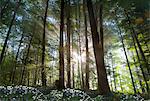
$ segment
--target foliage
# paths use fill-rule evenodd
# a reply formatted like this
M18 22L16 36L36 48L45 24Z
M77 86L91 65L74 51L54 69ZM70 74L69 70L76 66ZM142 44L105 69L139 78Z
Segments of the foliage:
M46 100L46 97L42 94L44 93L42 93L38 90L32 87L30 87L19 85L21 86L0 86L0 100L6 100L6 101L11 99L16 100L21 100L19 101L24 100L29 100L29 101L33 99L34 100L38 101L42 101Z
M32 100L41 101L144 101L144 99L139 95L138 94L134 95L128 95L121 93L113 93L113 96L105 96L99 95L93 98L88 95L83 91L72 89L68 88L61 91L55 90L51 90L49 94L45 95L42 93L36 88L30 87L20 85L18 86L0 86L0 100L7 100L12 99L13 101L17 100L34 101Z

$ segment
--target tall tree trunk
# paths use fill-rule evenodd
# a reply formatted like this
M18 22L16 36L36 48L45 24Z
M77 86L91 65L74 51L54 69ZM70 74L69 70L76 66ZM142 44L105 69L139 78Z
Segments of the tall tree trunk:
M147 48L148 53L150 54L150 49L147 43L147 42L144 37L144 34L142 32L142 37L144 41L144 43Z
M37 74L39 67L38 69L39 59L38 55L39 51L39 48L37 48L37 50L35 52L35 59L36 63L35 61L36 67L34 73L34 74L33 86L36 86L37 79L38 77L37 78ZM40 44L40 43L39 42L39 44Z
M104 49L103 46L103 16L102 18L103 12L103 1L101 0L99 2L100 6L99 4L100 8L99 6L100 10L99 8L99 18L100 32L100 41L102 45L102 49Z
M113 55L111 58L112 62L111 60L112 64L112 69L113 77L114 81L113 79L114 83L114 87L115 89L113 90L117 91L116 80L115 73L115 69L114 68L116 67L113 66L114 62L113 59Z
M29 55L31 44L33 37L33 35L32 35L28 45L27 53L25 59L23 63L23 68L21 76L21 79L19 84L23 84L23 80L25 73L27 62Z
M132 53L134 64L136 68L136 73L138 77L139 82L141 90L142 90L142 93L146 92L145 91L142 85L142 83L139 73L138 66L136 64L136 60L134 56L134 55L133 51Z
M136 42L139 49L140 53L142 57L142 59L144 63L144 65L147 69L148 73L148 77L149 77L150 71L149 66L143 51L137 36L137 34L134 29L131 22L127 11L125 10L123 11L125 12L128 22L130 23L128 23L130 28L131 28L133 38L134 38Z
M71 68L70 59L70 37L71 27L70 14L70 8L71 10L70 5L70 0L68 0L67 7L67 78L68 76L67 81L68 79L67 83L67 87L70 88L71 88L71 79L70 66Z
M84 19L85 33L85 39L86 45L85 43L86 51L86 71L85 84L85 88L88 89L89 89L89 55L88 42L88 38L87 25L87 19L86 6L86 0L83 0L83 5L84 3L83 9L84 15Z
M75 85L74 74L74 62L72 60L72 86L74 89ZM73 60L73 31L72 33L72 58Z
M126 60L128 67L131 78L132 84L134 91L135 94L136 92L136 90L133 77L131 70L130 64L128 59L127 52L126 51L124 42L123 37L121 33L121 30L118 26L119 33L118 31L122 45L126 59ZM116 18L117 24L118 22Z
M140 65L139 67L140 67L142 74L142 75L144 79L144 83L145 81L147 91L149 91L149 87L147 81L145 73L143 69L143 66L140 60L140 58L136 45L135 40L133 36L134 35L131 35L133 42L134 47L136 52L137 58Z
M78 29L79 39L79 45L78 43L79 47L79 51L80 63L81 79L81 89L84 89L84 76L83 69L82 56L81 42L81 33L80 28L81 24L80 19L81 19L81 15L80 8L81 10L80 1L78 0L78 6L77 4L78 8L78 25L77 23L78 28L76 29Z
M84 69L83 71L84 68L83 67L82 56L81 43L81 36L79 34L79 51L80 61L80 65L81 69L80 67L81 73L81 82L82 80L81 88L84 89L84 71L83 73Z
M20 38L19 45L17 51L16 57L15 58L15 62L13 70L11 76L12 79L9 81L12 81L12 85L14 83L14 79L16 70L16 63L18 59L21 46L23 38L24 38L24 34L23 36L24 33L22 33L21 40Z
M30 73L31 72L27 71L27 84L28 88L30 84Z
M106 70L104 64L104 59L103 46L101 42L99 42L99 35L97 29L97 27L93 11L93 8L91 0L87 0L87 6L89 15L91 30L92 34L92 38L93 44L94 52L96 63L97 70L98 80L98 89L101 94L106 94L110 92L109 84L108 83Z
M45 39L46 33L45 29L46 31L46 23L48 8L49 0L47 0L46 3L45 13L43 27L44 25L43 29L43 33L42 46L42 64L41 68L42 68L41 74L42 78L41 76L42 83L42 86L46 86L46 79L45 66L45 44L46 40Z
M63 40L63 36L64 22L64 0L61 0L61 8L60 21L61 19L60 24L60 41L59 45L60 43L59 50L59 80L60 86L59 84L60 87L58 88L63 89L64 87L64 53Z
M119 79L120 87L123 93L122 81L121 83L121 77L119 73Z
M4 57L5 50L7 46L7 42L8 42L11 31L11 29L13 25L13 23L15 19L17 11L21 3L21 0L18 1L20 2L18 2L14 11L14 13L9 27L6 37L3 47L0 57L0 66L2 62Z

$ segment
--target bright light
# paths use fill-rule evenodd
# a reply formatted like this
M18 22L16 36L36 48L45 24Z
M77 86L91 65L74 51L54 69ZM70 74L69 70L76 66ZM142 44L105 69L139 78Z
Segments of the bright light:
M82 62L85 61L85 57L83 53L82 52L82 56L80 56L77 52L73 52L73 61L77 63L77 62L82 60Z

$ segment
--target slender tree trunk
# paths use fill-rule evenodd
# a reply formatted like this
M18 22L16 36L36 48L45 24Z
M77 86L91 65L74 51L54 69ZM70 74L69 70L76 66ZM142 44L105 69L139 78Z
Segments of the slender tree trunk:
M136 60L134 56L134 55L133 51L132 53L134 64L136 68L136 73L138 77L139 82L141 90L142 90L142 93L146 92L145 91L142 85L142 81L141 81L138 68L136 64Z
M115 68L113 65L114 64L113 57L113 55L111 58L112 62L112 70L113 74L114 84L115 91L117 91L116 82L115 71L114 67Z
M16 63L18 59L21 46L22 42L22 41L24 37L23 32L21 38L19 42L20 42L18 47L17 52L15 59L15 63L11 76L12 80L11 78L10 81L11 83L11 80L13 85L14 81L16 70Z
M143 63L144 61L144 66L146 67L148 72L148 76L149 76L150 72L149 66L143 51L137 36L137 34L134 29L132 25L130 24L132 24L130 20L129 16L126 10L124 10L125 13L128 21L129 23L128 22L129 26L130 28L131 26L132 35L136 42L139 49L140 53L142 57Z
M134 90L134 93L136 93L136 88L135 88L134 79L133 79L133 75L132 76L131 67L130 67L130 63L129 63L128 56L127 56L127 53L125 48L125 44L124 44L123 36L121 35L121 29L118 27L119 32L118 32L121 40L122 45L126 59L126 62L127 62L128 68L129 69L129 72L131 77L132 85ZM117 20L116 20L117 21ZM118 22L117 23L118 23Z
M97 70L98 80L98 89L101 94L106 94L110 92L109 84L108 83L106 70L104 64L104 59L103 46L101 42L99 42L99 35L97 29L97 27L93 11L93 8L91 0L87 0L87 6L89 15L91 30L92 34L92 38L93 44L94 52L96 63Z
M99 15L99 19L100 31L100 41L102 45L102 49L104 49L103 46L103 16L102 18L103 12L103 4L102 0L99 1L100 3Z
M75 88L75 84L74 75L74 63L72 66L72 87Z
M34 86L36 86L37 78L38 67L39 59L38 55L39 51L39 48L37 48L36 52L35 50L35 55L36 67L34 73L33 87ZM39 44L40 44L40 43L39 42Z
M25 73L27 62L29 55L31 44L33 37L33 36L32 34L30 41L28 45L27 53L25 59L23 63L23 68L21 76L21 79L19 84L23 84L23 80Z
M68 0L67 7L67 78L68 76L67 81L68 79L67 83L67 87L70 88L71 88L71 79L70 66L71 68L70 59L70 35L71 27L70 14L70 8L71 10L70 5L70 0Z
M59 84L60 87L58 88L63 89L64 87L64 53L63 40L63 36L64 22L64 0L61 0L61 8L60 21L61 19L60 24L60 40L59 53L59 60L60 58L59 63L59 80L60 86Z
M119 75L119 78L120 86L123 93L123 89L121 80L120 73Z
M79 66L81 73L81 82L80 80L81 84L81 89L84 89L84 77L83 70L82 57L81 43L81 35L79 34L81 34L80 30L81 22L80 24L81 15L80 8L81 10L80 5L80 1L78 0L78 25L77 23L78 28L76 29L78 29L79 39L78 44L79 42L78 46L79 44L79 50L80 62L80 66Z
M149 54L150 54L150 49L144 37L144 34L142 32L142 37L144 41L144 43L146 47Z
M5 41L3 47L0 57L0 66L2 62L4 57L5 50L7 46L7 42L8 42L11 31L11 29L13 25L14 19L15 21L16 14L21 2L21 0L18 1L20 2L18 2L13 15L9 28L7 33Z
M142 73L143 79L144 77L144 83L145 81L147 91L149 91L149 87L147 81L145 73L143 69L143 66L140 60L139 54L137 49L133 35L131 35L133 42L134 47L136 52L137 58L140 65L139 67L140 67Z
M74 89L75 85L74 74L74 62L72 60L72 86ZM73 31L72 33L72 58L73 60Z
M79 34L79 55L81 59L80 62L81 69L80 67L81 73L81 80L82 78L81 82L82 80L81 88L84 89L84 74L83 70L84 68L83 67L82 56L81 43L81 38Z
M45 14L44 18L44 22L43 27L44 25L43 29L43 33L42 46L42 67L41 65L42 69L41 74L42 78L41 76L42 83L42 86L46 86L46 79L45 66L45 44L46 38L45 40L46 32L45 31L46 27L46 23L48 8L49 0L47 0L46 3Z
M86 51L86 71L85 84L85 88L88 89L89 89L89 55L88 42L88 37L87 33L88 35L87 28L87 19L86 6L86 0L83 0L83 5L84 3L83 9L84 15L84 19L85 33L85 39L86 45L85 43Z
M111 89L113 92L113 87L112 83L113 85L111 78L111 73L109 74L110 76L110 83Z
M27 71L27 84L28 88L30 84L30 73L31 72Z

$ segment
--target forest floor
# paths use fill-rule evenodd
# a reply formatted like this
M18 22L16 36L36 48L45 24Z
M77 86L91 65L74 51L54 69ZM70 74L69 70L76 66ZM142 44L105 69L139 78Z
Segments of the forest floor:
M150 95L146 94L140 95L142 94L128 94L118 93L114 92L107 95L106 96L98 95L97 91L92 90L88 91L84 91L76 89L73 89L67 88L61 91L60 91L56 89L52 89L47 87L48 88L39 87L37 88L24 86L19 85L21 86L0 86L0 101L150 101Z

